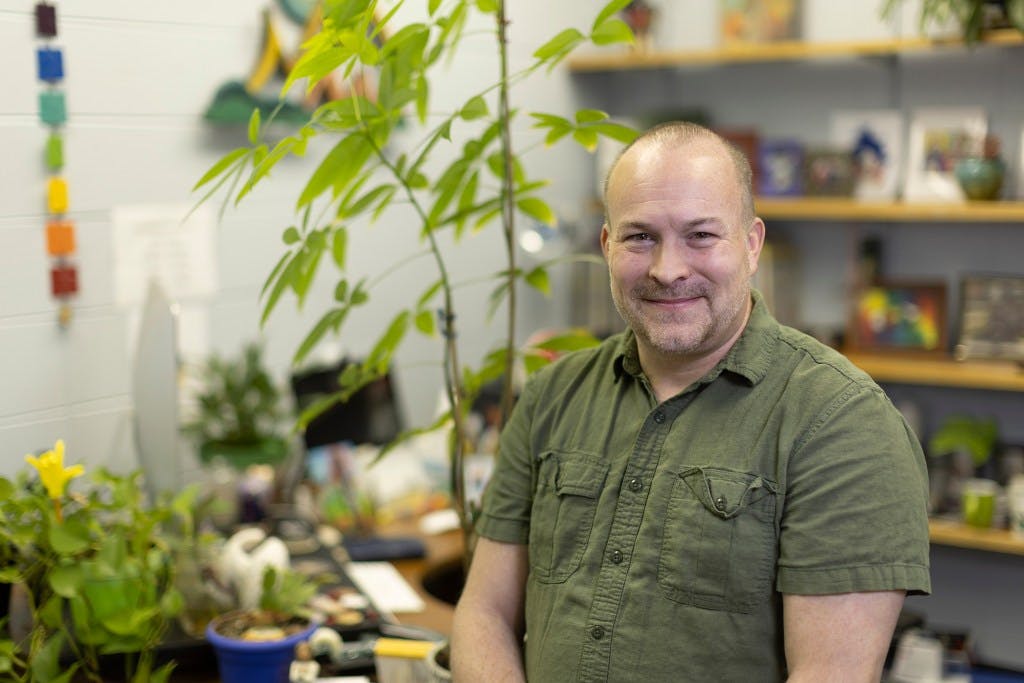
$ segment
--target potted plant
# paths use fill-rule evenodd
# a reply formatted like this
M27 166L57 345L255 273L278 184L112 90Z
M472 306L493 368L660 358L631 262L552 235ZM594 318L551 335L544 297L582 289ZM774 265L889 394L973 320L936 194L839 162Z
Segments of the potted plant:
M183 430L198 440L200 460L207 464L221 457L239 470L251 464L277 464L288 455L288 443L284 437L282 401L282 394L262 361L262 346L254 342L245 345L239 357L231 359L213 353L199 369L198 377L201 385L195 400L196 414L184 424Z
M557 260L526 269L517 261L517 218L556 224L556 214L539 195L546 182L528 177L511 133L522 115L512 106L511 88L530 77L552 69L579 45L632 42L633 34L617 15L631 0L611 0L598 11L587 32L566 27L536 49L529 64L515 73L509 69L509 20L504 0L427 0L422 18L404 21L403 1L393 3L385 15L376 0L337 0L324 3L322 29L307 41L282 90L282 97L302 78L308 90L339 74L350 81L349 96L320 105L300 129L273 144L263 141L268 125L254 109L248 128L250 145L226 153L195 185L205 200L222 191L225 203L241 201L284 157L305 155L311 139L329 134L338 140L311 175L297 200L297 222L282 229L283 253L263 288L263 323L288 291L302 307L315 277L333 266L334 296L296 350L293 360L297 365L328 335L339 333L352 312L366 306L385 280L402 291L385 325L362 362L348 366L340 377L341 390L308 407L299 418L300 425L384 374L411 329L439 341L439 367L447 399L447 410L430 424L413 426L395 442L433 430L450 429L450 472L453 501L471 553L474 510L465 504L464 458L467 441L466 416L476 391L490 380L504 378L503 414L511 409L516 362L524 357L516 345L517 290L522 283L550 294L549 269ZM505 303L507 312L499 346L476 367L465 364L458 327L471 322L456 310L457 274L452 271L451 255L473 234L488 229L501 231L502 265L490 275L492 311ZM415 219L418 239L436 269L417 295L409 292L410 280L386 277L410 262L401 260L376 278L360 277L349 264L360 256L348 253L351 232L392 214L403 224ZM498 68L492 83L443 114L431 104L435 73L456 54L466 25L479 20L490 22ZM569 117L535 111L529 115L548 146L566 137L593 151L601 135L627 143L636 135L632 129L613 123L602 111L582 110ZM595 342L589 335L572 332L545 340L544 349L557 352ZM374 94L359 85L370 72L378 75ZM536 362L542 354L526 354Z
M922 32L930 25L944 25L954 20L960 27L964 42L970 46L982 39L984 31L992 29L1014 27L1024 33L1024 0L922 0L918 23ZM889 17L904 0L887 0L882 11L882 17Z
M267 566L262 572L262 589L258 606L234 610L212 619L206 629L206 637L215 650L222 683L287 683L289 667L297 644L306 640L317 626L307 605L317 590L316 584L295 571Z
M65 444L59 439L52 450L26 458L32 470L20 472L14 481L0 476L0 581L16 587L11 607L11 639L0 639L0 673L8 680L22 682L63 682L82 679L96 683L104 681L103 669L110 656L122 657L125 679L134 683L167 681L173 662L155 668L156 649L183 601L174 586L173 537L180 502L188 492L147 505L138 472L123 477L99 468L91 473L88 482L69 491L69 481L85 474L82 465L64 466Z

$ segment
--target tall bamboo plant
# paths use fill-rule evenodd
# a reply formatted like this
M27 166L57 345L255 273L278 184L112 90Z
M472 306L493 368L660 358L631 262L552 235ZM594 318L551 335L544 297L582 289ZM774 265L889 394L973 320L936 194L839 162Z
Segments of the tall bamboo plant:
M538 193L547 183L527 176L512 137L512 123L519 114L510 102L513 88L531 77L547 74L576 48L585 43L603 45L632 42L632 32L617 15L631 0L611 0L600 9L586 33L573 27L559 31L534 52L530 64L517 72L510 71L507 5L503 0L425 0L426 20L400 23L399 11L406 0L386 4L375 0L327 0L324 4L322 29L308 40L281 93L303 78L310 91L325 79L342 75L351 83L350 96L321 105L298 131L272 145L260 140L267 127L255 110L249 124L249 145L226 154L197 182L196 189L204 188L204 200L223 191L226 201L241 202L288 155L303 156L311 138L325 134L339 138L310 176L295 205L299 222L283 231L284 252L261 292L263 324L289 289L301 307L323 260L336 267L334 298L294 353L297 364L328 334L338 334L352 310L370 303L373 285L365 278L354 278L347 267L350 232L377 221L398 205L412 208L419 221L419 233L436 268L436 279L425 287L413 305L397 310L361 364L349 366L340 377L341 391L312 405L300 418L301 427L320 412L383 375L410 329L440 339L444 385L450 409L433 423L407 430L397 441L437 429L450 428L452 497L469 540L474 512L466 507L462 460L466 443L466 416L473 396L484 383L502 377L504 414L511 408L514 362L524 358L529 371L542 362L543 354L515 348L516 291L521 282L549 294L548 262L527 270L516 262L516 219L519 214L553 225L556 215ZM459 324L449 255L439 239L445 231L453 234L455 249L467 230L501 229L505 253L501 270L493 274L492 308L508 304L502 346L489 354L479 368L464 367L459 354ZM499 70L492 83L428 126L433 78L455 54L473 14L482 14L491 20ZM628 143L636 132L610 121L604 112L582 109L569 117L548 113L529 114L548 145L570 138L593 152L600 135ZM409 151L393 153L393 137L411 116L417 121L421 135ZM570 333L544 342L544 351L561 351L593 343L588 334ZM371 98L361 86L368 72L377 74L377 93Z

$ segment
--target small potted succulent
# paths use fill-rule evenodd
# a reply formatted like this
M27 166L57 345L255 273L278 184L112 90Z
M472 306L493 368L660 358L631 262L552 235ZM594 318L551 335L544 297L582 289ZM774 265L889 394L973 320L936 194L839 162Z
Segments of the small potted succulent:
M317 625L307 604L318 590L316 584L297 572L268 566L263 571L261 596L257 607L230 611L212 620L207 627L206 636L216 653L222 683L288 683L289 667L294 655L296 645L308 639Z
M211 355L199 369L199 379L202 386L196 397L196 413L183 427L184 431L198 439L200 460L207 464L221 457L236 468L243 469L250 464L277 464L288 455L288 444L284 436L282 393L271 377L262 360L262 348L257 342L246 344L239 358L226 358L216 354Z

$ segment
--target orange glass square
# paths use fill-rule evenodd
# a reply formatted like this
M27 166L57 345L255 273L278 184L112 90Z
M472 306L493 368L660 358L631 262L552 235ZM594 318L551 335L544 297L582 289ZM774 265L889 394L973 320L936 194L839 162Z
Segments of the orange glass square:
M47 253L52 256L68 255L74 253L76 246L74 224L68 221L52 221L46 227L46 235Z

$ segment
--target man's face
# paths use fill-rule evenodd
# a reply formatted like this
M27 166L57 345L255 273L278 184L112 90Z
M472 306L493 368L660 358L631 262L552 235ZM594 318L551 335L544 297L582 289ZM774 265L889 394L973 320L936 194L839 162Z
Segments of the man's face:
M724 148L715 140L692 140L685 143L642 142L629 150L619 161L611 175L607 196L607 225L602 229L601 244L609 268L612 293L617 309L637 336L642 356L645 352L695 360L729 347L744 327L750 306L750 277L755 271L764 236L763 222L744 218L736 171Z

